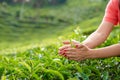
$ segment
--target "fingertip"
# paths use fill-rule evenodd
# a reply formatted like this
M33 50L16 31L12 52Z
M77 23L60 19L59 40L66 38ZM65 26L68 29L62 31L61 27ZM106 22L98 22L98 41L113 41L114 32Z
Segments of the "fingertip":
M66 50L68 49L64 49L64 52L68 51Z
M76 46L74 47L79 48L83 48L85 46L82 44L76 44Z
M65 55L64 53L64 57L67 57L66 53Z
M61 47L60 46L59 51L61 51L65 48Z
M67 41L63 41L63 44L70 44L70 41L66 40Z
M71 44L68 42L63 42L63 44Z
M80 46L77 44L76 43L75 48L78 48Z
M58 54L61 54L61 51L58 51Z

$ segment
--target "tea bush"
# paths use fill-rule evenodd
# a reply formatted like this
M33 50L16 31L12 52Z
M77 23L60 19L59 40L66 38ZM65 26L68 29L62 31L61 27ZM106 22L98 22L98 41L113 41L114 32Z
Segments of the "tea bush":
M120 75L120 59L119 57L115 57L103 59L95 59L82 61L80 62L70 61L58 55L58 49L61 45L61 43L57 43L42 47L35 47L27 50L23 52L14 53L3 55L0 56L1 61L0 62L0 74L1 80L9 79L10 80L17 80L15 79L24 80L102 80L119 80L120 78L119 73ZM118 43L119 39L120 41L119 29L115 29L111 35L105 43L98 47L102 47ZM76 32L69 36L68 38L71 39L75 39L81 41L85 39L85 38L82 33L79 33L79 29L76 29ZM118 35L115 35L116 34Z

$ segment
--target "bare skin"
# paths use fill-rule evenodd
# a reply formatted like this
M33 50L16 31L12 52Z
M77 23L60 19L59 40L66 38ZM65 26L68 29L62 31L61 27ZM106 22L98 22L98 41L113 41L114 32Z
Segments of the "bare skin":
M63 44L65 45L60 48L59 49L59 54L69 59L70 60L80 61L83 60L88 59L103 58L118 56L120 56L120 44L115 44L111 46L106 47L97 49L92 49L104 42L107 38L114 27L114 24L113 24L109 22L105 22L105 21L101 23L101 24L96 31L91 34L86 40L81 43L80 43L76 41L72 41L72 44L77 47L73 48L72 47L70 44L70 41L64 41Z

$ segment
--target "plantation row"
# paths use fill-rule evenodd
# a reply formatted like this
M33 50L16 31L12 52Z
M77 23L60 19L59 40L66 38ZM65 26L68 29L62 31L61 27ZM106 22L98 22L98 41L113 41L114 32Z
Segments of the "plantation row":
M59 43L55 43L47 46L38 47L34 47L23 52L20 52L0 55L0 74L1 80L7 80L5 79L12 80L119 80L120 78L120 58L118 57L109 58L105 59L101 59L87 60L80 62L70 61L58 55L58 48L63 44ZM106 42L100 46L98 47L106 46L117 43L120 39L119 31L120 29L118 28L113 31L113 32ZM85 39L85 38L82 33L78 32L80 31L79 30L75 31L76 32L67 38L72 39L70 38L75 39L81 41Z
M78 24L77 25L82 23L82 25L80 25L81 28L87 30L85 29L89 29L86 31L85 31L88 35L88 31L90 28L92 32L94 27L95 30L95 28L101 20L102 17L99 17L103 15L104 8L106 5L107 1L99 0L94 1L92 0L75 0L77 1L71 0L57 0L60 1L66 1L66 3L62 5L56 5L55 7L51 6L48 6L40 8L34 8L30 6L28 6L26 2L23 6L23 4L15 5L11 5L4 3L0 3L0 42L1 42L0 46L0 50L3 50L7 48L11 48L25 46L31 44L38 43L43 41L47 38L48 39L52 38L52 39L65 34L65 36L67 31L68 35L75 27L74 25ZM47 1L45 0L36 0L32 2L43 1ZM21 0L14 0L17 1L23 1ZM55 0L48 0L51 1L57 1ZM8 3L11 1L7 0L7 1ZM6 1L6 0L2 0L2 1ZM63 13L60 12L63 11ZM45 35L42 35L43 34Z

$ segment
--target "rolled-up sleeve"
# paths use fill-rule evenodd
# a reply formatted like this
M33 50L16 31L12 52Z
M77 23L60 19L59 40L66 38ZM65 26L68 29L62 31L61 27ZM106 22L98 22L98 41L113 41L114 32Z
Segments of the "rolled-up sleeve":
M118 5L118 0L110 0L108 4L107 5L105 12L105 14L103 18L103 21L107 21L113 23L115 25L119 24L118 23L118 8L119 10Z

